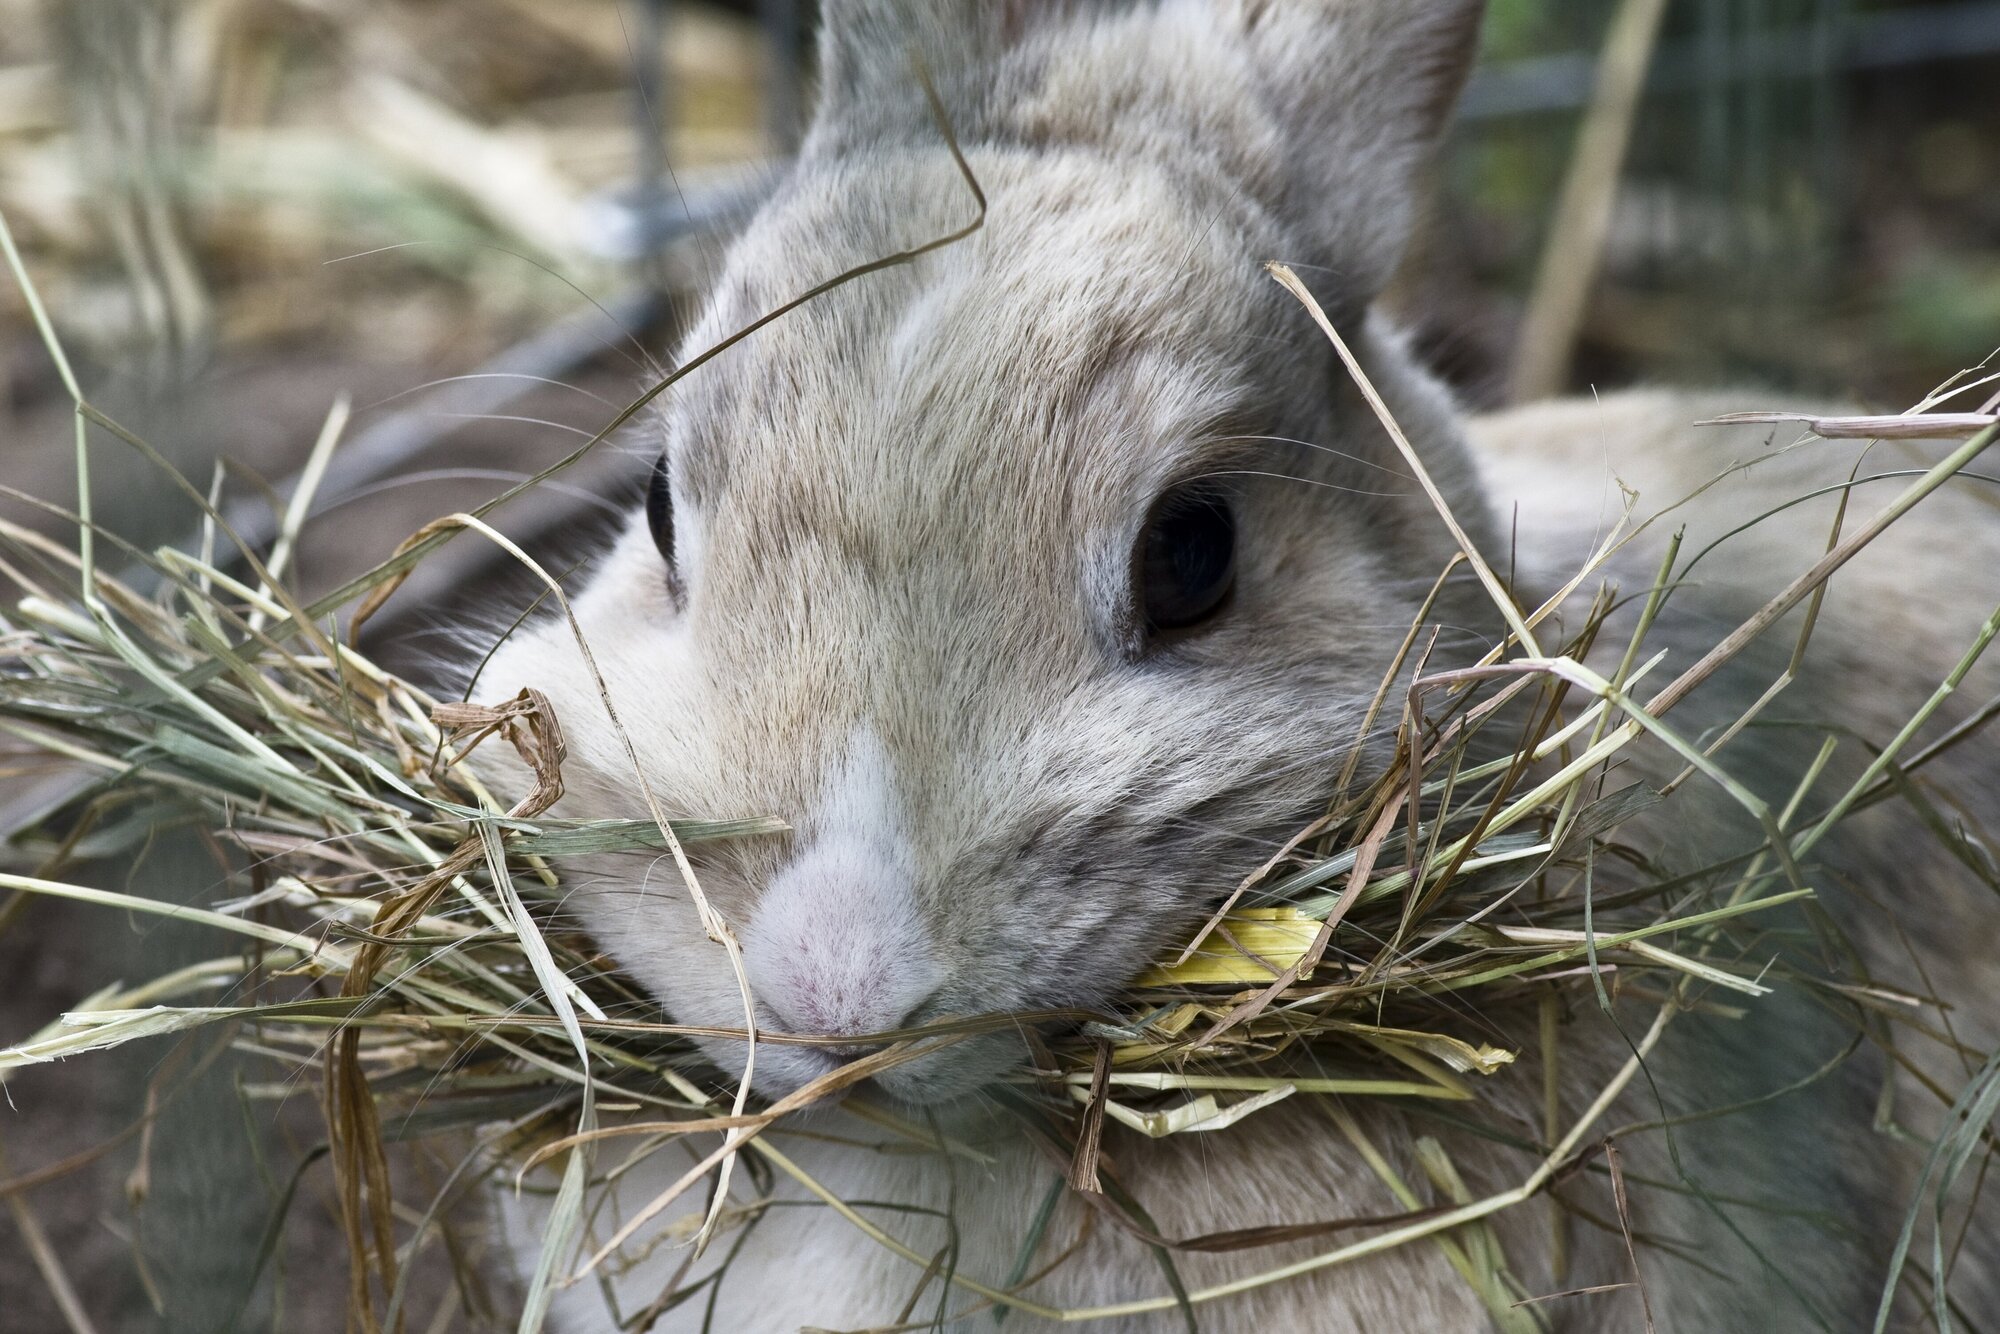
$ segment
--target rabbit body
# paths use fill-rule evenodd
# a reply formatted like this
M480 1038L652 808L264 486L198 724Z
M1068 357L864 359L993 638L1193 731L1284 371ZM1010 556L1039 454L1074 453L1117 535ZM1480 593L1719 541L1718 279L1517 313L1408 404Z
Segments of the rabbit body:
M559 617L515 633L481 675L481 692L545 691L569 737L564 814L643 815L621 727L653 796L676 818L778 813L794 832L695 848L698 882L740 938L763 1029L861 1037L954 1015L1093 1008L1112 997L1315 813L1360 730L1387 663L1457 545L1323 336L1259 261L1289 261L1315 291L1473 543L1526 588L1555 588L1620 512L1618 479L1656 508L1765 448L1766 434L1689 428L1729 401L1652 394L1524 409L1470 425L1370 306L1400 257L1420 170L1443 127L1478 32L1477 0L1244 0L960 5L828 0L819 111L795 168L731 248L690 352L844 270L947 236L984 217L964 238L841 284L736 344L664 398L665 502L618 537L574 603L592 661ZM1275 1224L1329 1224L1309 1238L1248 1249L1168 1249L1205 1331L1641 1328L1640 1296L1618 1227L1560 1226L1538 1201L1436 1239L1315 1265L1404 1206L1314 1098L1281 1101L1220 1135L1105 1134L1106 1171L1150 1213L1152 1238L1065 1192L1035 1229L1065 1163L989 1109L981 1089L1025 1057L1019 1034L996 1032L883 1073L865 1096L915 1132L836 1106L746 1152L723 1231L698 1261L683 1246L706 1204L697 1191L663 1214L651 1256L609 1279L624 1317L726 1262L725 1276L659 1316L655 1330L976 1327L978 1294L934 1273L1001 1288L1075 1250L1024 1296L1050 1310L1115 1307L1087 1329L1184 1329L1156 1244ZM1731 1134L1630 1149L1629 1171L1669 1183L1633 1205L1648 1303L1663 1329L1867 1327L1910 1180L1871 1131L1880 1070L1858 1058L1852 1071L1731 1119ZM1974 500L1944 493L1857 563L1825 608L1829 663L1798 690L1876 738L1915 708L1984 612L1976 571L2000 568L2000 528ZM677 1022L740 1027L738 980L670 862L626 856L592 866L568 906ZM1670 1111L1754 1097L1823 1059L1844 1030L1823 1006L1779 994L1739 1024L1688 1015L1655 1055ZM1137 598L1133 553L1161 496L1192 484L1223 487L1233 522L1235 582L1219 612L1187 632L1157 633ZM1491 1094L1529 1148L1502 1147L1417 1111L1349 1099L1365 1138L1423 1201L1442 1199L1410 1152L1419 1135L1441 1142L1474 1198L1518 1184L1537 1163L1540 1075L1526 1059ZM1699 651L1824 547L1829 497L1712 556L1695 612L1661 628ZM1871 812L1840 843L1843 870L1878 895L1960 879L1936 845ZM1854 452L1830 446L1750 470L1693 509L1697 537L1834 479ZM1452 578L1434 608L1433 666L1473 662L1502 630L1476 581ZM1937 908L1910 938L1942 953L1927 981L1944 991L1991 937L1971 907ZM1605 1015L1577 1013L1595 1034L1562 1072L1571 1115L1630 1053ZM760 1044L754 1084L774 1099L839 1066L840 1052ZM1454 1271L1453 1259L1496 1247L1521 1295L1623 1285L1524 1307ZM1818 739L1739 745L1782 800ZM597 1281L558 1298L557 1327L572 1334L616 1328ZM627 1215L690 1165L669 1152L628 1173L617 1189ZM1715 1188L1777 1197L1790 1211L1712 1209L1674 1185L1682 1168ZM1770 675L1688 702L1726 722ZM1563 1185L1603 1221L1617 1216L1602 1175ZM508 1202L510 1235L532 1251L541 1218L534 1202ZM1660 548L1638 543L1622 577L1643 590ZM1285 1265L1299 1273L1210 1299L1207 1290ZM713 1040L707 1054L733 1077L743 1044ZM1976 742L1946 764L1981 788ZM1660 1115L1635 1089L1612 1120ZM1860 1222L1808 1233L1800 1214ZM1031 1309L1003 1327L1044 1328Z

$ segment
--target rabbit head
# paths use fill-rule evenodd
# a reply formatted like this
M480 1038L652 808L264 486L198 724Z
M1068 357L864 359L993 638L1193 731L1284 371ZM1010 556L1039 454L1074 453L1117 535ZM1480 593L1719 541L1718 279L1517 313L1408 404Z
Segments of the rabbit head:
M701 888L738 934L764 1029L855 1039L852 1047L760 1046L755 1082L775 1095L829 1070L876 1034L948 1017L1016 1011L1090 1011L1131 980L1324 802L1396 649L1454 547L1388 436L1299 306L1260 267L1284 259L1305 274L1468 529L1489 529L1450 402L1368 308L1401 256L1419 173L1440 134L1478 33L1477 0L1164 0L1160 3L941 4L828 0L821 46L822 99L795 168L734 243L686 348L690 356L828 277L965 228L987 200L982 224L961 240L845 282L769 324L672 388L657 423L663 452L648 504L593 569L574 609L649 788L674 816L779 815L792 834L695 848ZM607 858L570 901L599 942L683 1024L740 1026L738 981L667 860ZM568 814L644 816L631 763L566 621L555 617L514 634L481 677L487 694L533 685L553 699L570 741ZM1022 1057L1011 1029L966 1039L877 1077L891 1096L940 1103L972 1092ZM1451 595L1438 618L1476 634L1479 611ZM715 1040L714 1059L740 1071L742 1043Z

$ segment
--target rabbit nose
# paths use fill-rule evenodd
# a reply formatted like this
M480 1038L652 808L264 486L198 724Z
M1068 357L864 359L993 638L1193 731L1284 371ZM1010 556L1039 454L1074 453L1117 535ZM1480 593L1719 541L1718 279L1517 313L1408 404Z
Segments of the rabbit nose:
M775 874L761 897L744 938L746 968L753 992L778 1029L801 1035L860 1039L828 1050L848 1060L883 1045L865 1039L905 1027L934 999L946 975L905 873L879 847L837 834L816 841Z

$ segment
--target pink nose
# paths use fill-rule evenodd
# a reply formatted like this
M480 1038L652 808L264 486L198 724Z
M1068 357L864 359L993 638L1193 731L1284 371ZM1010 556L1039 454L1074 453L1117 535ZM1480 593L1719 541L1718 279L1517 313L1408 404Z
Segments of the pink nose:
M817 840L774 876L760 900L744 941L747 972L757 999L779 1027L795 1034L863 1038L905 1027L937 990L945 975L905 874L866 843L836 835ZM866 1047L843 1049L851 1056Z
M801 1035L868 1037L902 1028L935 990L935 974L909 951L914 942L896 938L897 932L876 929L880 924L847 921L834 930L786 929L760 933L746 956L755 997L787 1031Z

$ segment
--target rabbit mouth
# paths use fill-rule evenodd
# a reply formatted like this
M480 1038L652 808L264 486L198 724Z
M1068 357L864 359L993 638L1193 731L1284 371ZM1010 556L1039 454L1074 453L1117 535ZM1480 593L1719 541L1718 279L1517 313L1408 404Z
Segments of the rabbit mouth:
M1028 1050L1021 1035L1011 1030L955 1035L944 1041L919 1039L890 1044L860 1042L843 1046L759 1042L751 1075L753 1090L768 1103L792 1102L803 1107L832 1106L855 1094L931 1111L980 1100L986 1091L1025 1064ZM744 1063L742 1043L737 1040L709 1053L730 1080L742 1077Z
M1027 1047L1019 1034L1007 1031L996 1031L972 1036L947 1046L924 1052L871 1078L871 1086L894 1101L930 1108L973 1100L1008 1073L1023 1066L1027 1058Z

